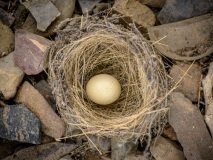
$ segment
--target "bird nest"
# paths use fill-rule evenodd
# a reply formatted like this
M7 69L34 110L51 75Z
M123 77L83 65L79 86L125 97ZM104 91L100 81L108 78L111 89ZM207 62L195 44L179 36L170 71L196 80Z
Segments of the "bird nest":
M59 113L67 125L67 136L74 136L73 129L80 129L82 135L86 135L93 134L110 137L112 136L131 137L133 136L140 137L148 136L159 133L166 121L167 103L166 105L167 85L166 74L160 57L156 54L154 49L150 42L146 40L143 36L133 24L125 28L121 25L117 17L106 18L88 17L86 18L79 17L67 20L64 28L57 31L57 40L56 45L51 48L49 54L49 81L54 93ZM87 83L92 76L103 73L113 75L120 83L122 88L120 98L112 104L105 106L98 105L89 100L85 90Z

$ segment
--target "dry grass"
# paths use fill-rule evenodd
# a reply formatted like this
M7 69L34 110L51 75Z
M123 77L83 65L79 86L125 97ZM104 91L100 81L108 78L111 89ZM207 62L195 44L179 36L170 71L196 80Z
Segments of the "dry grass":
M87 17L85 20L81 17L67 21L68 23L64 29L58 31L58 43L50 50L49 67L49 81L55 95L59 112L61 116L67 125L67 136L77 136L72 133L74 128L80 129L83 133L77 135L85 135L94 134L111 137L112 136L130 137L134 136L138 138L149 136L153 133L158 135L166 121L167 103L167 84L166 73L160 58L156 54L152 46L141 34L133 24L128 30L117 24L117 17L100 19L93 17ZM111 105L105 106L101 106L94 103L89 100L85 92L85 85L93 75L104 73L110 74L119 80L122 87L122 93L119 99Z

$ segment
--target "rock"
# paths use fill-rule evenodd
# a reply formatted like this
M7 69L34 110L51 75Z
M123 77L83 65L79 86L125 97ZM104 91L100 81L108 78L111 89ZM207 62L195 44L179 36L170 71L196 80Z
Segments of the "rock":
M37 145L23 149L14 153L14 154L2 160L4 160L41 160L57 160L73 151L73 150L77 148L77 146L73 144L69 144L63 143L56 142L52 143L40 145Z
M92 10L101 0L78 0L78 2L81 8L81 10L83 14L90 13Z
M89 137L91 141L89 141L90 145L90 147L95 149L94 147L97 147L104 155L104 153L108 153L110 150L111 146L111 142L109 138L105 137L100 137L93 135ZM95 146L94 145L95 143Z
M211 62L209 66L209 68L207 76L203 79L202 83L203 85L203 89L205 101L205 120L206 124L207 124L213 138L213 95L212 91L213 85L213 62Z
M16 102L25 104L40 120L42 124L42 131L47 135L54 138L58 138L62 137L65 132L65 125L64 123L57 114L56 114L48 103L42 95L31 85L26 81L25 81L19 90L19 91L16 98Z
M96 4L96 5L94 9L93 8L93 13L96 14L100 13L100 12L105 10L111 8L111 7L110 3L100 3Z
M162 8L164 5L166 1L167 0L139 0L140 2L141 3L145 5L147 5L151 7Z
M168 140L162 137L157 137L156 141L154 141L150 148L151 153L156 160L185 160L184 154L183 153L176 144L171 141Z
M145 156L141 154L129 154L131 155L127 155L124 159L125 160L153 160L149 158L148 158Z
M163 55L176 60L191 61L199 59L208 55L212 53L213 51L213 35L212 37L213 29L213 14L209 14L193 18L178 22L156 26L148 28L148 32L150 39L153 43L154 45Z
M35 19L37 23L37 29L44 32L55 19L59 16L60 16L60 13L57 8L53 5L51 1L47 0L36 0L32 1L26 1L21 3L25 6L25 7L29 9L30 13L32 14Z
M47 52L52 42L45 38L31 33L27 32L23 30L17 30L15 34L15 43L14 60L16 65L20 68L28 75L35 75L41 72L42 72L45 67Z
M14 97L16 93L17 89L17 88L22 81L24 74L21 69L20 69L16 66L15 65L13 59L13 53L11 53L5 57L1 58L0 59L0 98L7 100Z
M0 45L0 57L7 55L12 51L13 51L14 47L14 35L12 31L9 27L5 25L0 21L0 40L1 38Z
M178 140L183 148L185 156L186 156L187 160L212 160L213 154L213 141L204 122L203 117L197 107L192 104L190 100L185 97L182 93L175 92L170 95L169 108L170 106L169 118L169 122L174 129L177 135Z
M3 139L5 140L0 140L0 159L2 159L14 153L17 148L21 146L20 145L21 143L15 141L11 141L7 140Z
M111 140L111 156L112 160L123 160L127 155L136 150L138 145L137 140L135 143L134 140L126 140L122 139L122 140L117 137L113 137Z
M28 16L29 12L26 8L26 7L20 4L19 4L15 10L14 13L15 20L13 26L14 30L22 28L23 25L25 21L27 16Z
M162 24L174 22L186 19L197 16L203 15L212 11L213 9L213 4L212 0L201 0L203 1L197 0L190 1L188 0L181 0L183 1L175 0L167 0L164 6L158 15L158 18L159 20Z
M54 0L53 3L59 11L61 14L47 29L45 32L40 32L42 31L37 30L36 26L36 22L32 15L30 13L26 20L23 26L23 29L28 30L30 32L41 35L42 36L47 37L53 34L56 27L58 25L67 18L71 18L73 14L75 7L75 1L77 0Z
M8 13L4 10L1 8L0 9L0 20L6 25L10 27L13 23L15 19L12 15Z
M2 0L0 0L0 7L3 8L7 8L8 6L8 2L6 2Z
M182 63L180 63L176 65L173 65L170 71L171 82L172 86L175 86L181 79L181 81L178 85L178 86L175 90L179 92L181 92L188 98L192 101L195 102L197 102L199 98L200 87L201 83L201 78L202 74L201 72L201 68L199 64L191 64L193 65Z
M39 91L39 93L43 96L53 109L55 112L57 109L55 99L52 93L52 91L49 85L45 80L43 80L39 81L37 84L36 83L34 87Z
M35 144L39 144L41 141L40 122L38 118L27 108L23 105L10 105L12 106L1 107L0 110L0 137L5 139L12 140L29 143Z
M128 22L128 18L129 19L139 25L145 28L149 27L154 26L156 19L154 14L151 9L150 9L146 6L135 0L116 0L114 6L113 5L113 10L119 13L124 15L126 17Z
M162 136L163 136L170 139L170 140L177 141L177 137L175 132L173 128L170 126L166 127L165 127L163 131Z
M87 151L86 152L84 158L86 160L107 160L103 158L104 157L100 155L98 151L94 150L89 150Z

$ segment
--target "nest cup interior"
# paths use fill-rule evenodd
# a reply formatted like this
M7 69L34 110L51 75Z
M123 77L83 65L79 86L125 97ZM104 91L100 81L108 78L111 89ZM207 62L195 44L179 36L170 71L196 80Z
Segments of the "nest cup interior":
M74 126L82 130L86 134L97 134L109 136L114 135L118 133L123 135L132 134L146 135L153 126L159 126L166 112L166 108L165 101L160 99L166 95L166 78L161 61L155 54L153 49L145 39L141 35L137 35L131 31L130 32L119 30L114 26L111 28L107 26L102 27L94 30L86 34L79 39L67 44L55 52L50 59L50 83L57 95L56 99L59 112L68 126L68 130ZM109 74L113 76L120 82L122 90L119 99L110 105L104 106L99 105L90 101L86 93L86 85L90 78L98 74Z

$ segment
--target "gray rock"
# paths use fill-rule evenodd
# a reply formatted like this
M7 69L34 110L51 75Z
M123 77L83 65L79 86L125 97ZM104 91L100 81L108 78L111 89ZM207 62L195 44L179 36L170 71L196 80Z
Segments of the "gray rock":
M186 19L193 17L198 16L211 12L213 9L213 1L211 0L171 0L167 0L166 3L160 12L158 16L159 21L163 24L168 23L174 22Z
M12 155L2 160L57 160L64 156L68 154L78 147L77 145L65 143L55 142L53 143L43 144L41 145L37 145L20 150L16 152Z
M23 105L13 105L9 106L10 105L3 107L0 108L0 137L5 139L12 140L29 143L35 144L39 144L41 141L40 122L38 118L27 108Z
M13 16L1 8L0 9L0 20L6 25L10 27L13 23L15 19Z
M12 31L9 27L5 25L0 21L0 57L7 55L11 52L13 51L14 47L14 35Z
M35 0L31 1L26 1L22 3L26 8L28 8L31 13L35 19L37 23L37 29L41 31L46 31L46 30L53 21L59 16L60 16L60 12L58 10L53 4L51 1L47 0Z
M97 4L102 0L78 0L78 2L81 8L83 14L87 13L88 12L89 14L96 5Z
M21 87L20 88L16 97L15 101L19 103L25 104L40 120L42 124L42 131L47 135L56 139L61 137L64 135L65 131L65 124L61 118L57 115L45 99L29 82L25 81Z
M22 80L24 76L24 74L22 70L17 67L14 63L13 58L13 53L11 53L5 57L1 58L0 61L0 98L7 100L14 97L16 93L18 87Z
M49 48L52 43L51 41L45 38L38 35L33 34L23 30L16 30L15 37L15 43L14 60L16 65L23 70L26 74L31 75L35 75L41 72L42 72L45 67L47 52Z
M55 31L56 26L58 25L67 18L71 18L73 14L75 7L75 1L77 0L54 0L52 2L60 12L61 14L47 29L45 32L40 32L42 31L37 30L36 26L36 22L32 15L30 13L26 20L23 26L23 30L24 29L31 32L42 36L47 37L53 34Z
M177 138L183 148L185 156L186 156L187 160L212 160L213 154L213 141L209 133L205 123L203 117L197 107L193 105L191 101L185 97L182 93L176 92L175 92L170 95L169 108L170 106L169 117L169 122L174 129L177 135Z
M213 42L212 38L213 28L213 14L209 14L197 17L173 23L156 26L148 28L148 32L150 39L153 43L154 45L163 55L176 60L191 61L196 60L211 54L213 51Z
M111 156L112 160L123 160L126 156L132 152L136 151L138 145L138 141L134 142L134 140L130 140L120 139L117 137L113 137L111 140Z
M183 153L177 145L173 142L169 140L162 137L157 137L156 142L154 139L152 146L151 144L150 150L152 155L155 159L156 160L185 160L184 154Z
M208 126L212 136L213 138L213 95L212 91L213 87L213 62L211 62L209 66L208 74L206 76L203 80L202 82L203 86L203 89L205 101L205 121Z

